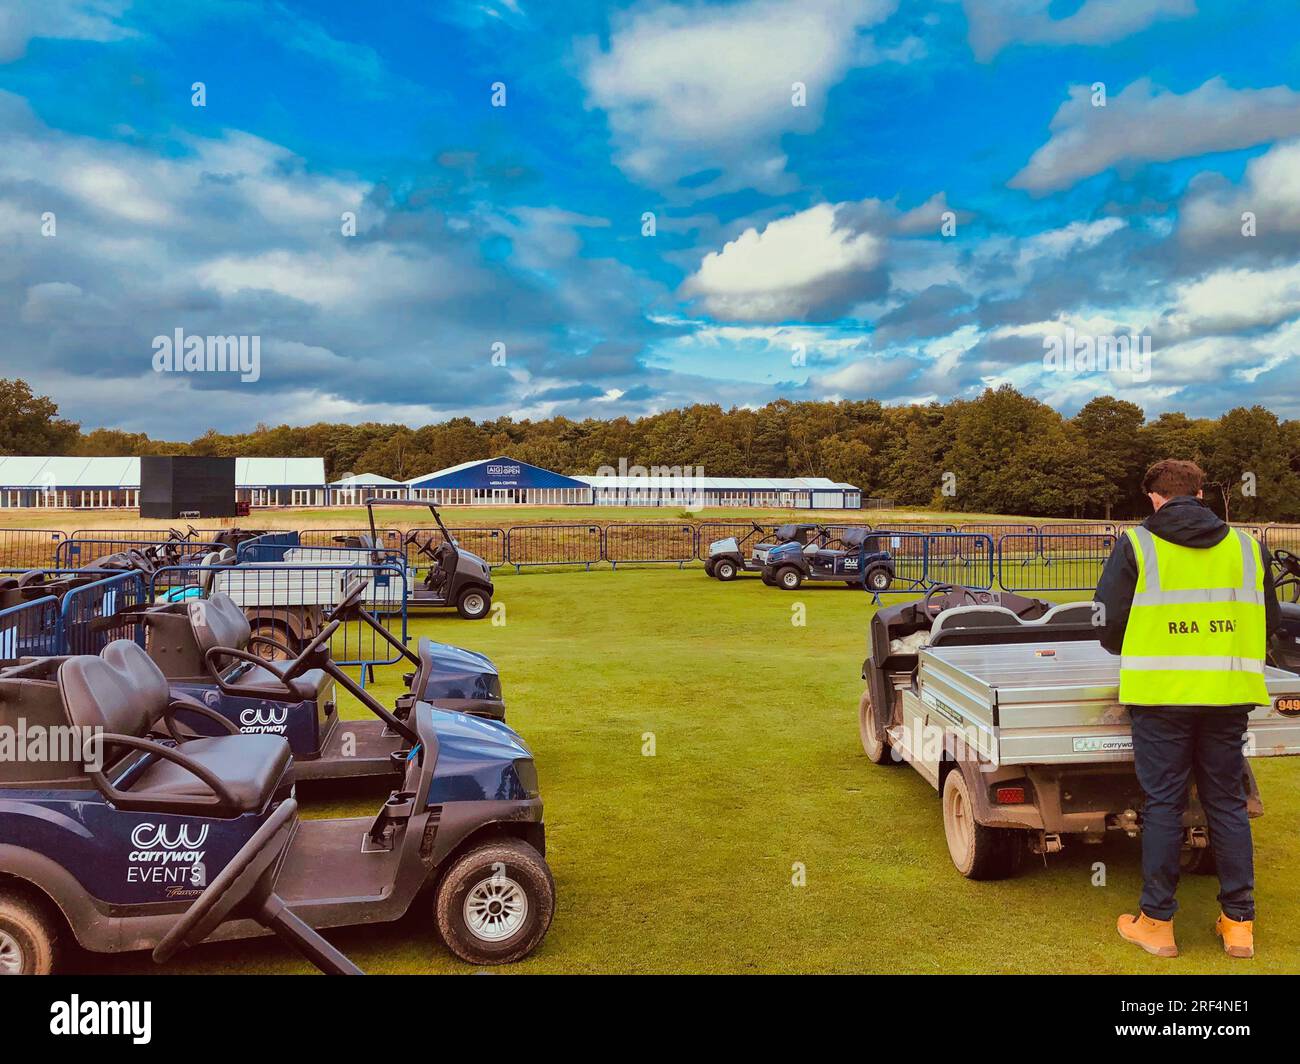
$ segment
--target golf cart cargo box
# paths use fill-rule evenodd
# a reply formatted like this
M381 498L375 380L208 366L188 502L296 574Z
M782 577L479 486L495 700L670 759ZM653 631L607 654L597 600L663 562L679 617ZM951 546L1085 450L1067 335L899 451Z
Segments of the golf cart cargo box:
M1129 713L1118 701L1119 659L1092 640L1049 644L926 647L919 650L918 690L903 692L903 743L917 735L916 724L962 730L984 758L1001 766L1034 764L1051 765L1133 761ZM1283 756L1300 754L1300 676L1268 666L1265 676L1272 703L1250 713L1248 756Z

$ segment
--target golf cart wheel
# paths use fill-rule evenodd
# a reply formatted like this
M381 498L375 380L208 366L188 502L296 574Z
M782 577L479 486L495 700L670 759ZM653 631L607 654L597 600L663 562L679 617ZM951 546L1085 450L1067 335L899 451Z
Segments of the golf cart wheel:
M953 768L946 774L942 794L942 806L945 835L950 855L955 867L965 877L974 880L996 880L1010 877L1019 869L1025 850L1024 833L1010 829L991 828L978 824L975 819L975 808L965 776L960 768Z
M882 567L877 567L869 570L866 576L866 586L868 590L878 593L889 590L892 583L892 575L889 570Z
M297 639L284 626L266 618L255 618L250 621L250 640L254 637L261 637L288 649L292 653L286 654L284 650L264 642L255 642L251 644L251 652L260 658L273 661L287 661L297 654L301 648Z
M799 570L792 566L784 566L776 573L776 583L782 590L791 591L797 590L801 585L803 577Z
M863 692L859 707L858 717L860 737L864 751L871 762L878 765L896 765L901 763L901 759L895 756L886 736L878 734L873 717L872 705L869 688Z
M709 577L715 577L714 564L712 559L704 561L704 570Z
M1201 848L1184 848L1180 855L1180 873L1190 875L1217 875L1217 867L1212 848L1208 847Z
M434 901L435 918L442 937L452 952L471 964L502 964L517 961L531 953L541 942L549 928L554 910L554 884L548 865L533 847L517 839L491 841L462 855L451 865L439 884Z
M469 620L480 619L487 615L491 606L491 596L478 588L469 588L462 593L457 600L456 607L461 617Z
M37 908L16 894L0 893L0 975L45 975L53 972L56 938L55 925Z
M714 576L721 581L730 581L736 579L738 572L736 565L731 559L720 559L714 567Z

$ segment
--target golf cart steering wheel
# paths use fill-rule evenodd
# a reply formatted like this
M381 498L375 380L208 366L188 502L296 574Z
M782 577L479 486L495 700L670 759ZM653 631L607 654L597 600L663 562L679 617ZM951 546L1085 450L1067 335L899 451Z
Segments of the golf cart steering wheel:
M926 591L922 604L925 615L931 618L936 617L947 608L954 608L954 604L950 602L937 603L933 601L938 594L947 595L961 591L962 599L957 605L980 605L977 595L968 588L949 584L936 584Z
M363 600L365 591L365 582L358 580L345 590L342 598L330 612L325 619L327 624L348 619L348 614Z
M417 529L407 531L403 538L403 546L415 545L417 549L417 555L425 556L432 560L436 560L436 554L430 547L432 540L431 535L422 542L419 537L422 530Z
M280 676L286 683L296 678L306 671L311 659L325 647L343 622L339 620L330 620L321 630L288 666L280 672Z

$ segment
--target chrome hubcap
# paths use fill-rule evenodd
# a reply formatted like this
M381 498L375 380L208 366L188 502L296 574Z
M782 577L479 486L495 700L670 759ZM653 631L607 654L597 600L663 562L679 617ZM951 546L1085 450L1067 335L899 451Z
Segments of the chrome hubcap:
M485 609L484 601L479 595L469 595L464 601L466 611L472 614L476 614L481 612Z
M24 962L23 952L16 939L7 932L0 930L0 975L16 975L21 973Z
M466 896L463 908L465 921L471 933L481 940L493 942L508 938L522 927L528 915L528 898L522 887L508 876L501 875L486 878L473 887Z

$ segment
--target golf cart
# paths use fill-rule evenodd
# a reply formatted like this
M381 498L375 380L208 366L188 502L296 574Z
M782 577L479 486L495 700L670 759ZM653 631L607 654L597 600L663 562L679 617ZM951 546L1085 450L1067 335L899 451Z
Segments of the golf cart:
M375 521L374 506L415 506L429 509L441 535L441 540L435 547L428 533L421 535L419 530L408 531L403 540L404 547L414 546L416 558L424 557L429 563L425 578L419 583L411 582L408 591L408 606L413 607L454 607L464 619L481 619L489 613L494 589L490 567L482 558L459 547L443 522L435 504L411 498L383 499L368 497L366 501L370 530L370 544L381 543Z
M889 590L895 575L892 554L880 548L880 536L863 527L848 527L837 533L820 526L812 526L819 529L819 534L813 541L802 546L796 541L780 544L767 553L763 568L763 582L791 591L798 589L805 580L824 582L841 582L851 587L864 587L876 594Z
M160 961L199 941L280 934L329 971L357 970L310 930L397 921L429 891L431 914L451 952L476 966L518 960L538 947L554 913L554 886L546 861L542 806L533 757L518 735L501 724L416 703L407 719L388 721L399 738L391 757L398 784L372 818L298 819L294 794L295 767L287 741L278 735L246 735L202 704L173 696L162 673L137 643L119 639L99 654L65 658L54 673L10 674L1 681L0 725L72 736L41 760L5 759L0 769L0 972L45 973L57 967L56 942L69 934L82 948L103 954L152 948ZM179 721L205 718L224 730L213 737L187 737ZM326 627L306 664L317 667L337 620Z
M970 879L997 879L1015 874L1026 852L1059 853L1068 838L1099 844L1108 831L1141 832L1142 793L1132 766L1132 742L1127 710L1118 703L1119 658L1104 651L1097 639L1098 606L1092 602L1052 603L1009 593L936 584L922 599L880 609L871 620L869 656L861 669L866 685L859 707L859 732L868 759L881 766L907 762L939 793L948 848L956 869ZM1300 755L1300 676L1269 666L1265 676L1272 704L1251 713L1249 756ZM1185 871L1213 870L1204 814L1193 793L1185 818ZM1263 814L1259 793L1247 765L1248 804L1251 816Z
M504 722L505 710L497 669L486 656L423 638L413 652L364 607L366 585L358 580L351 583L309 644L295 652L265 635L252 634L246 614L224 593L150 608L121 618L143 624L148 655L167 678L174 696L195 699L246 734L276 734L288 739L297 767L297 779L308 780L388 776L397 771L390 756L402 743L395 722L407 720L417 701L428 701L438 708ZM323 633L354 622L366 626L416 668L405 676L408 688L391 713L332 660ZM343 687L373 713L375 720L341 721L336 708L335 684ZM191 725L202 735L222 734L210 719ZM267 644L278 651L273 660L256 652Z
M729 536L725 539L712 541L708 548L708 556L705 560L705 573L719 580L734 580L744 572L761 572L771 549L786 542L796 542L802 546L819 527L814 524L782 524L773 529L764 528L757 522L750 522L750 530L737 540L735 536ZM745 545L755 536L760 537L750 551L750 558L745 557Z

